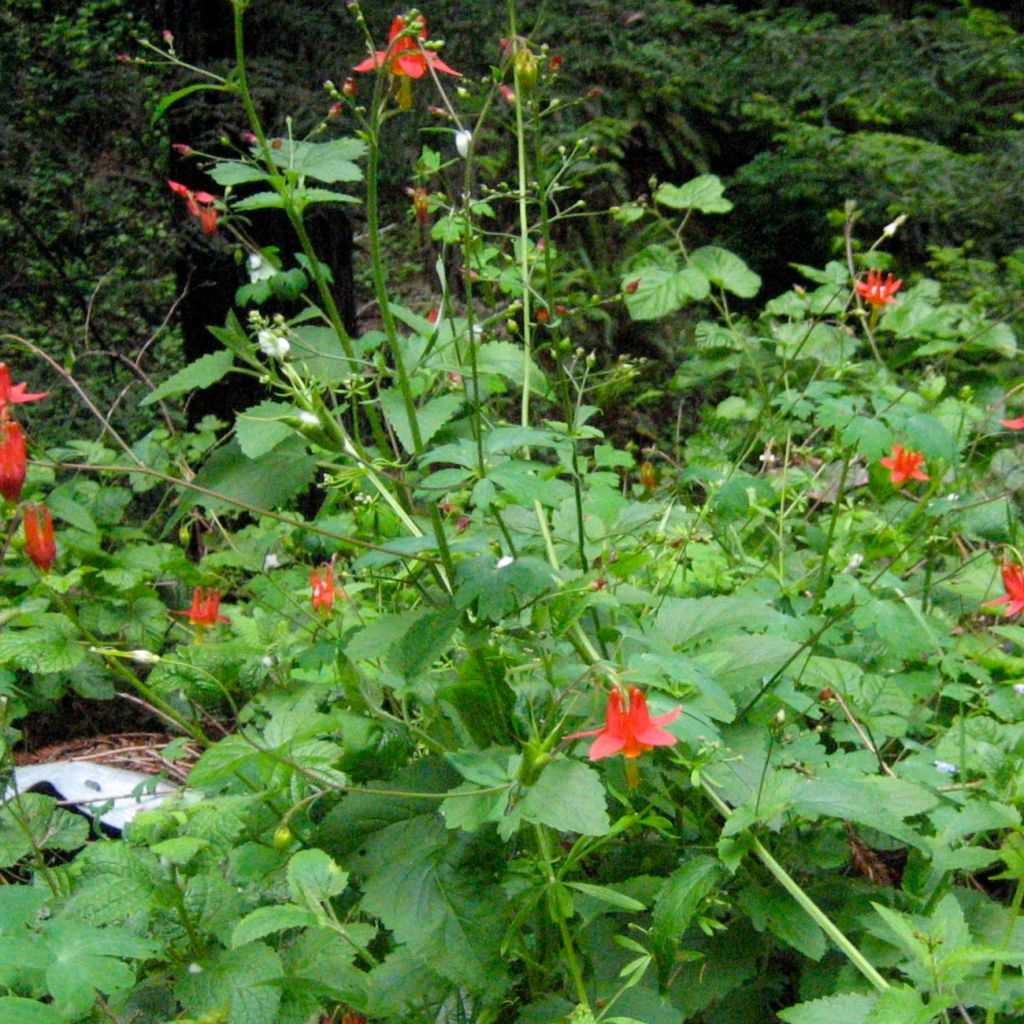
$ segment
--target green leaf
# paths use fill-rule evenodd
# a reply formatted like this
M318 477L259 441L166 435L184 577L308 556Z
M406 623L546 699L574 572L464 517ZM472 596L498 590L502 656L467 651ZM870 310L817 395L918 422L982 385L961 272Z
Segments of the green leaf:
M198 91L207 90L222 92L228 91L225 86L202 82L189 85L175 91L162 98L158 103L151 118L151 127L156 124L163 115L169 108L180 100Z
M263 943L253 942L237 948L222 950L211 961L200 963L201 973L186 975L178 985L177 995L189 1012L196 1017L226 1009L228 1013L226 1024L276 1024L281 996L279 984L283 974L283 967L277 954Z
M197 390L205 388L224 377L232 368L234 358L232 353L225 349L201 357L171 376L140 401L140 406L148 406L169 396Z
M212 179L219 184L226 187L258 181L267 181L269 176L265 170L252 164L240 161L222 160L216 163L207 172Z
M309 909L291 904L278 905L261 907L247 915L234 927L229 946L236 948L269 935L295 928L316 926L318 919L317 915Z
M732 210L733 204L724 197L724 187L720 179L714 175L707 174L699 176L680 186L661 184L654 194L654 199L659 203L672 209L681 210L693 209L706 213L726 213Z
M570 831L585 835L600 836L607 834L611 827L606 807L605 791L599 774L592 768L577 761L563 758L551 762L546 766L537 780L529 789L516 810L527 821L547 825L559 831Z
M366 146L361 140L353 138L343 138L323 143L296 141L288 139L273 140L281 143L279 147L271 150L271 157L276 165L326 183L359 181L362 177L362 172L355 162L365 154Z
M237 786L240 777L251 777L254 771L258 774L262 769L270 767L274 763L269 755L262 753L242 735L237 733L228 736L205 750L189 774L189 785L198 789L217 791L233 784Z
M421 441L425 444L447 423L451 420L464 404L465 400L461 394L450 393L436 396L416 410L416 418L420 433ZM389 424L394 430L406 451L411 452L415 451L411 428L401 393L396 389L379 392L379 401Z
M706 298L710 291L709 280L694 266L680 268L675 255L663 247L651 245L647 248L641 258L633 263L622 281L625 294L625 306L634 320L651 320L660 318L678 310L688 303Z
M698 856L688 861L668 878L658 895L653 914L652 942L660 960L664 963L670 963L672 959L672 947L682 936L689 926L701 903L715 886L721 874L721 868L717 859L706 856Z
M296 903L305 905L313 910L318 909L320 904L343 892L348 885L348 873L341 869L327 853L318 849L307 849L296 853L289 862L287 870L289 892Z
M621 910L633 912L642 912L647 909L645 904L608 886L569 881L564 884L569 888L574 889L594 899L604 902Z
M296 412L293 407L283 403L268 400L251 407L238 414L236 421L236 435L242 452L248 459L257 459L294 434L292 427L281 421L285 417L295 417Z
M311 484L316 476L317 459L306 450L305 442L299 436L278 445L257 459L245 458L236 439L215 451L194 479L195 486L218 492L216 496L192 491L192 502L215 512L230 511L233 507L271 509L278 507Z
M12 996L0 997L0 1019L6 1024L65 1024L66 1018L51 1005L41 1003L35 1000Z
M279 193L272 191L264 191L247 196L232 203L232 211L241 212L262 209L283 209L285 205L284 200Z
M714 284L742 298L751 298L756 295L761 285L761 278L749 268L743 260L728 250L713 246L705 246L691 253L691 263Z
M71 1015L84 1015L93 1004L97 991L107 994L134 986L135 974L120 958L146 959L159 949L156 943L119 927L96 928L85 924L56 920L49 923L42 938L53 959L45 973L46 984L61 1012Z
M874 993L846 993L826 997L802 1003L778 1012L779 1018L788 1024L848 1024L868 1024L869 1016L876 1003L877 997Z
M867 1024L930 1024L939 1017L939 1012L925 1004L920 994L915 990L908 987L894 987L878 994L877 1003L867 1019Z
M523 350L521 346L505 341L495 341L481 344L477 351L477 371L482 374L496 374L520 386L523 380L524 362ZM534 361L530 361L530 392L542 396L549 395L550 385L546 375Z

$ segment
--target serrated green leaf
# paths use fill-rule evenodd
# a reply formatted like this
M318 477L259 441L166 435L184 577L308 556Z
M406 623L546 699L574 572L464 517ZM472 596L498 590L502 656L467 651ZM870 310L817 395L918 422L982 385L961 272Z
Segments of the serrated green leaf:
M257 459L294 434L293 428L281 420L286 416L293 417L297 414L294 408L284 403L269 401L264 401L238 414L236 421L236 435L242 452L248 459Z
M702 902L715 886L721 873L721 866L715 858L699 856L690 860L672 874L665 883L656 900L653 916L652 940L660 959L665 963L670 963L672 959L671 950L673 945L683 934L689 926Z
M867 1024L930 1024L939 1018L939 1013L925 1004L920 994L915 989L894 986L878 994L876 1004L867 1019Z
M674 254L660 246L650 246L622 279L626 308L634 320L654 320L677 311L690 302L705 299L710 291L709 280L694 266L680 267Z
M221 951L210 960L199 964L202 972L183 976L176 993L188 1011L196 1016L227 1009L227 1024L276 1024L281 997L280 981L283 975L283 967L279 956L265 944L253 942L240 947Z
M465 400L461 394L449 393L434 397L415 412L421 440L425 444L447 423L451 420L464 404ZM396 388L379 392L379 401L390 426L394 430L406 451L411 452L415 451L411 428L402 396Z
M225 187L254 182L268 180L268 175L266 171L254 165L240 161L221 160L215 163L207 172L214 181Z
M194 479L195 486L218 492L216 497L197 491L188 491L191 501L211 511L224 512L236 507L275 509L312 483L316 476L317 458L306 450L305 441L297 437L280 444L257 459L249 459L241 451L236 440L214 452Z
M724 187L720 179L715 175L706 174L699 176L680 186L661 184L654 194L654 199L659 203L672 209L681 210L693 209L707 213L726 213L732 210L733 204L724 197Z
M234 358L232 353L225 349L201 357L171 376L140 401L140 406L147 406L172 395L198 390L207 387L224 377L232 367Z
M802 1003L778 1012L779 1018L788 1024L867 1024L869 1016L876 1003L877 997L874 993L846 993L826 997Z
M316 926L318 918L314 911L292 904L277 905L261 907L247 915L236 925L232 933L230 944L233 949L269 935L295 928Z
M2 996L0 1000L0 1019L6 1024L65 1024L66 1018L51 1005L42 1003L35 1000L13 996Z
M354 161L359 159L365 154L366 146L361 140L353 138L344 138L322 143L299 141L288 139L275 140L275 145L281 144L270 151L275 165L326 183L353 182L362 179L362 172Z
M570 831L585 835L600 836L607 834L611 826L607 812L605 791L599 774L592 768L577 761L564 758L549 763L536 781L529 789L517 809L519 815L528 821L547 825L559 831Z
M327 853L318 849L307 849L296 853L289 862L287 872L289 891L294 902L316 910L320 904L343 892L348 885L348 873L341 869Z

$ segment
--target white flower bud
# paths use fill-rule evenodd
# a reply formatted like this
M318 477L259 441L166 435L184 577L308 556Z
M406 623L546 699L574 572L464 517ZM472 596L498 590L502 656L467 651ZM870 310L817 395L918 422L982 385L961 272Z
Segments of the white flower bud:
M265 574L266 573L273 569L280 567L281 563L279 558L275 552L268 552L264 559L262 570Z
M456 148L460 156L464 159L468 158L473 138L472 133L467 130L463 129L455 132L455 142Z
M290 348L290 344L287 339L268 330L261 330L256 337L260 349L267 357L282 359L286 356Z
M908 215L904 213L899 215L896 219L891 222L884 227L882 233L884 237L889 238L893 237L898 229L907 219Z
M161 660L160 656L150 651L143 649L139 649L128 652L129 659L141 664L153 664L157 663Z
M496 565L496 569L500 570L510 565L514 562L514 557L506 555L499 559Z

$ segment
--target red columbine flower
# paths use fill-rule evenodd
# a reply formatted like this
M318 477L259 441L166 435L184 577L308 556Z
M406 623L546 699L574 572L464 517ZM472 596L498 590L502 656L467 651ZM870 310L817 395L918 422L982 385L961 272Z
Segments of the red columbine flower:
M1024 610L1024 568L1014 563L1002 563L1001 568L1002 580L1007 593L1003 596L994 600L983 603L982 607L990 607L1004 605L1008 605L1003 614L1008 617L1014 617Z
M893 445L891 456L880 459L880 464L891 471L890 477L892 484L898 485L909 479L921 480L926 481L930 479L921 469L924 464L924 456L919 452L905 449L899 445Z
M417 17L420 27L415 41L411 34L405 32L408 19L400 15L394 18L389 32L387 49L377 52L353 68L357 72L371 72L382 66L387 67L393 75L413 79L424 77L428 67L460 78L462 74L448 66L434 52L423 50L419 40L426 40L428 36L426 24L422 17Z
M56 556L56 546L51 515L44 505L28 505L25 510L23 520L26 551L32 562L44 573L48 572Z
M8 502L18 502L26 476L27 457L25 441L19 424L14 421L0 422L0 493Z
M623 692L617 686L609 693L605 726L572 734L565 739L571 740L585 736L597 735L588 752L589 760L597 760L622 752L626 758L635 758L656 746L667 746L676 743L678 738L660 727L673 721L682 713L680 708L652 718L649 713L644 695L637 687L629 687L629 706L627 710Z
M902 287L902 279L896 279L890 272L883 281L880 271L872 270L868 272L866 281L856 281L856 290L858 295L872 306L876 308L895 302L894 295Z
M310 572L311 600L314 611L326 610L331 613L335 596L347 600L347 594L336 586L332 563L325 563L318 569Z
M216 233L219 214L214 205L220 198L205 191L192 191L179 182L168 180L167 184L173 192L184 197L189 211L192 215L198 218L205 234L209 237Z
M187 616L191 625L199 627L213 626L218 622L231 623L229 618L219 614L219 609L221 598L220 592L212 588L207 591L197 586L194 590L191 606L188 611L172 611L171 614Z
M1016 419L1006 419L1000 421L1001 425L1009 429L1016 430L1024 430L1024 416Z
M12 385L9 367L4 362L0 362L0 420L7 419L9 415L8 406L16 404L21 404L46 398L49 393L26 393L27 383Z

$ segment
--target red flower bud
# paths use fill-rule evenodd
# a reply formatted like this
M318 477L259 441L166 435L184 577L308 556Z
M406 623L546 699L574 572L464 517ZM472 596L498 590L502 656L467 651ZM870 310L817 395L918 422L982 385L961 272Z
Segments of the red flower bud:
M636 292L641 282L641 279L637 279L625 285L624 290L626 294L632 294Z
M43 574L48 572L56 556L56 546L51 515L44 505L30 505L25 508L23 523L27 555Z
M8 502L18 502L25 479L27 459L25 440L18 423L14 421L0 422L0 493Z
M174 143L171 148L180 155L185 156L191 155L194 151L190 145L183 143Z
M347 98L351 99L355 98L358 92L358 86L356 81L351 75L344 80L341 92Z
M543 308L539 308L535 314L537 322L541 324L545 324L550 320L550 315L547 309Z

